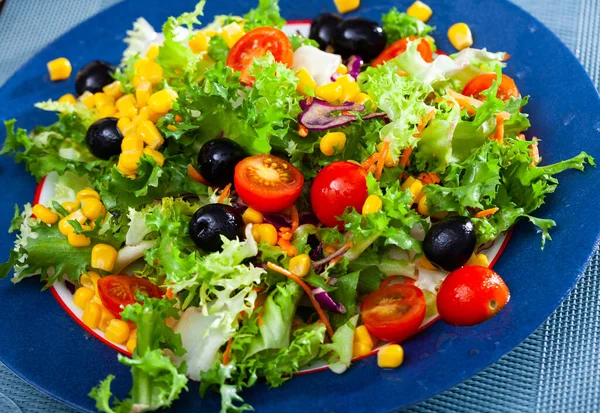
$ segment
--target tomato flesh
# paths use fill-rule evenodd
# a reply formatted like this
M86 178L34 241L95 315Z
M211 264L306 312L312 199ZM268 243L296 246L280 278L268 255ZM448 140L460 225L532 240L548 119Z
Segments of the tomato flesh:
M378 56L371 62L372 67L376 67L398 56L406 51L409 41L413 41L420 38L416 36L409 36L409 37L401 39L393 43L389 46ZM431 46L426 39L422 39L417 47L417 50L425 61L429 63L433 61Z
M374 336L380 339L394 342L401 341L416 333L424 320L426 309L426 301L423 293L417 286L405 284L391 284L368 295L364 300L361 306L362 320L369 332Z
M464 88L462 94L466 96L472 96L477 99L483 100L486 98L481 93L491 87L492 83L496 80L497 76L495 73L486 73L473 78ZM520 93L513 79L507 75L503 74L496 96L503 101L508 101L511 97L518 98Z
M360 212L368 194L366 180L367 172L360 166L351 162L339 161L328 165L318 173L313 182L311 189L311 203L313 211L319 220L328 227L337 227L342 231L344 227L344 223L335 217L341 216L348 207L352 207Z
M510 293L508 287L499 275L489 268L478 266L465 266L450 273L442 283L437 296L437 306L440 317L449 324L460 326L469 326L481 323L495 316L508 302L510 298Z
M229 52L226 63L230 67L236 71L241 72L240 80L244 83L250 85L256 80L251 76L248 73L253 61L257 58L265 56L270 51L275 60L284 64L288 67L291 67L293 60L293 49L290 41L286 34L280 30L272 27L259 27L248 32L236 42Z
M97 283L99 296L105 308L118 318L126 305L136 303L136 294L138 291L152 298L160 298L164 295L156 285L149 281L141 278L127 275L111 275L99 279Z
M256 210L266 213L279 212L294 204L300 195L304 182L304 178L301 172L290 163L276 156L263 154L247 157L235 166L234 183L237 193L246 204Z

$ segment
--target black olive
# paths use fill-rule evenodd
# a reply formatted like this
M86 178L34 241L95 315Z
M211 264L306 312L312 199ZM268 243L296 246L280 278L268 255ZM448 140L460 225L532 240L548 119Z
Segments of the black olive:
M377 56L386 48L387 37L381 26L375 21L363 18L349 18L339 24L331 39L331 43L335 52L341 55L345 59L353 55L361 56L367 63Z
M77 73L75 83L76 93L80 95L87 91L94 93L101 92L103 87L113 82L112 74L114 73L115 69L113 66L103 61L92 61L85 66Z
M343 20L339 15L331 14L321 14L312 21L310 29L309 38L314 40L318 43L321 50L325 50L330 43L330 41L337 27Z
M201 148L198 157L198 162L200 173L209 183L222 187L233 182L235 167L237 163L244 159L247 155L241 146L235 141L225 138L216 138L206 142Z
M237 237L243 239L244 222L241 215L231 206L220 204L210 204L202 207L195 212L189 224L189 233L191 238L197 247L207 252L215 252L220 250L222 246L221 234L231 240Z
M425 256L432 264L447 271L452 271L461 267L467 262L473 253L475 248L477 239L474 226L469 218L460 216L452 216L441 221L430 228L425 237L423 243L423 248Z
M110 117L101 119L93 123L88 129L86 135L86 139L90 152L95 156L101 159L108 160L113 156L121 153L121 144L123 137L117 126L118 119Z

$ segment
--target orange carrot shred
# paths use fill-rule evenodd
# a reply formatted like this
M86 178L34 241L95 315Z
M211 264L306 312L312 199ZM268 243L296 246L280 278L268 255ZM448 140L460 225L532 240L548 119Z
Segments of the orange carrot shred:
M208 186L209 185L208 183L202 176L193 166L192 164L188 164L187 170L188 176L198 182Z
M298 228L299 224L299 216L298 211L295 205L290 206L291 221L292 220L291 232L293 233Z
M222 364L224 365L228 365L230 361L230 355L232 347L233 338L230 338L228 341L227 346L224 352L223 357Z
M505 112L499 112L501 113L496 114L496 131L494 135L493 134L493 139L498 141L499 143L503 143L504 131L504 121L510 118L510 114L509 114Z
M376 152L368 158L362 163L362 167L366 170L369 170L373 164L374 165L379 159L381 154L379 153L381 152Z
M490 216L497 212L499 209L498 207L495 207L480 211L475 214L475 218L481 218L485 217Z
M412 153L412 147L407 147L409 148L404 149L400 160L400 165L404 170L410 163L410 156Z
M308 134L308 129L302 125L298 125L298 134L302 137L306 137Z
M174 120L179 123L180 122L183 120L180 115L175 115Z
M217 202L220 203L222 203L229 194L231 189L232 184L230 182L222 191L219 197Z
M334 333L332 328L325 314L319 304L315 299L311 293L311 291L307 284L305 283L298 277L289 271L273 263L267 263L267 267L291 279L300 285L301 288L305 291L319 316L320 319L325 325L330 338L332 338Z
M389 150L390 146L390 142L389 141L385 141L381 150L379 159L377 163L377 167L375 175L375 178L378 179L380 178L383 171L383 169L385 165L385 159Z
M166 294L165 294L168 300L172 300L174 298L173 291L171 287L170 287L166 289Z
M438 175L432 172L423 172L419 175L418 179L424 184L422 185L432 184L436 184L440 182L440 179Z

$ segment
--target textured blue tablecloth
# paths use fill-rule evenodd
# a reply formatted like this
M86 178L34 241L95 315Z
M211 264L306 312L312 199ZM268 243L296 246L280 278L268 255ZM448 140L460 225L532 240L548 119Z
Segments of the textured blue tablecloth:
M600 256L597 250L591 263L573 292L549 319L523 343L496 363L467 381L433 398L405 410L412 413L437 412L600 412ZM23 64L47 44L83 20L114 4L120 0L8 0L0 19L0 86ZM534 15L554 31L582 62L597 87L600 83L600 0L513 0L519 5ZM28 385L0 364L0 391L10 398L25 412L73 412L73 410L50 398Z

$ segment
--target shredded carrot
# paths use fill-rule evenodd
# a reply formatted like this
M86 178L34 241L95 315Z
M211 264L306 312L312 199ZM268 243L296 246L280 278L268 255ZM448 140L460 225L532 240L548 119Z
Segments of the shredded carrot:
M494 207L481 211L480 211L475 214L475 218L481 218L493 215L495 213L500 209L496 207Z
M290 212L292 223L291 230L292 234L298 228L299 224L299 216L298 211L295 205L290 206Z
M205 185L209 185L208 183L196 169L190 164L188 164L187 170L188 176L196 181Z
M168 300L172 300L174 296L173 293L173 291L171 287L167 288L165 296L166 296Z
M419 175L418 179L422 182L423 185L432 184L436 184L440 182L440 179L438 175L432 172L423 172Z
M297 319L293 319L295 320L292 320L292 330L295 330L301 327L302 325L302 321Z
M174 119L176 123L177 122L178 123L182 121L183 120L181 116L179 115L175 115Z
M298 126L298 134L302 137L306 137L308 134L308 129L304 126L300 124Z
M410 165L410 156L412 153L412 147L407 147L402 153L402 155L400 161L400 165L403 169L407 169L405 168Z
M430 120L435 116L436 111L437 110L433 109L428 112L426 117L423 119L421 121L417 127L417 129L420 133L425 128Z
M362 163L362 167L366 170L368 171L379 159L381 154L379 153L381 152L376 152L368 158Z
M531 164L531 166L533 166L540 162L540 157L538 143L539 142L537 138L533 136L532 141L532 143L530 147L531 149L530 155L532 156L533 160Z
M483 105L483 101L476 99L472 97L466 96L456 92L449 88L446 89L447 94L454 98L458 103L461 108L472 107L478 108ZM475 111L471 108L473 114ZM470 115L472 113L469 110Z
M223 202L225 199L230 193L231 188L232 184L230 182L222 191L218 199L217 203L223 203Z
M230 361L230 355L232 347L233 338L230 338L227 343L227 346L224 352L223 357L222 364L224 365L228 365Z
M289 256L295 256L298 252L296 248L290 243L293 233L290 228L282 227L279 232L278 237L277 245L279 245L282 250Z
M510 116L507 112L501 112L497 114L496 115L496 130L494 136L493 134L493 139L499 141L497 142L501 143L503 142L504 132L504 121L511 117Z
M314 99L314 98L310 96L306 98L306 101L307 105L311 105L313 103Z
M305 291L318 314L320 319L325 325L328 333L330 337L333 337L334 332L325 314L318 303L313 296L310 289L306 283L305 283L298 277L289 271L273 263L267 263L268 268L281 274L291 279L300 285L301 288Z
M388 141L384 141L384 142L377 165L376 173L375 174L375 178L378 179L380 178L383 171L383 169L385 165L385 159L388 153L390 146L390 142Z

